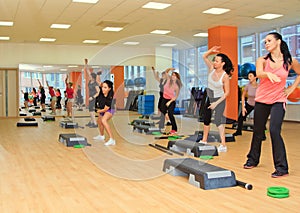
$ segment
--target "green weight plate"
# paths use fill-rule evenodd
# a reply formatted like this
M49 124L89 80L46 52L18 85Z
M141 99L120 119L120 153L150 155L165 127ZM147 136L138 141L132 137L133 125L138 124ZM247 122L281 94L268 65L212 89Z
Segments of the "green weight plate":
M274 198L285 198L289 197L289 193L285 194L274 194L267 192L267 195Z
M278 186L274 186L272 187L268 187L267 190L268 193L276 195L285 194L289 194L289 189L288 189L285 187Z
M77 144L79 145L75 145L72 147L77 148L84 148L85 146L81 144Z
M213 156L205 155L201 156L200 155L200 159L206 160L213 159Z
M152 132L152 135L162 135L162 133L160 132Z

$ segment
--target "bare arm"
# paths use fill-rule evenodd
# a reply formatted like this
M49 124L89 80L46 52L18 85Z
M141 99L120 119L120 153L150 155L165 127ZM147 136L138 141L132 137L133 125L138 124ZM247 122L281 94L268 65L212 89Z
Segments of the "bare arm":
M46 84L49 89L49 87L48 80L47 82L46 80Z
M90 78L91 78L91 73L88 67L88 59L84 59L84 73L85 71Z
M68 83L68 76L67 74L65 81L66 87Z
M154 67L152 67L153 74L155 79L159 82L160 80L159 75L157 71L156 72Z
M292 65L291 64L291 69L293 69L299 76L300 74L300 65L297 59L293 58Z
M39 79L37 79L40 86L42 87L42 85Z
M168 68L165 70L167 78L170 79L170 77L169 72L175 70L175 68Z
M265 61L264 57L261 57L257 59L256 64L256 72L257 78L268 78L272 83L275 82L280 82L281 80L278 76L272 73L268 72L266 72L264 71L265 63L266 59Z
M245 107L246 101L245 103L245 98L247 94L246 88L245 90L244 88L241 99L242 109L242 115L245 116L246 112L247 112Z
M220 46L214 46L211 48L206 52L202 55L202 57L205 63L208 68L209 71L212 71L213 69L213 62L210 60L208 58L209 55L214 53L218 53L220 48Z

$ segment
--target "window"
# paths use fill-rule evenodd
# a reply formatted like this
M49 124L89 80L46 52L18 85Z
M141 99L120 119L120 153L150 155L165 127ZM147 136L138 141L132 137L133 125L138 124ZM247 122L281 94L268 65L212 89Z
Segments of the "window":
M241 57L240 62L241 64L248 63L255 63L256 59L256 37L254 33L253 35L245 36L241 37L240 42L240 49Z

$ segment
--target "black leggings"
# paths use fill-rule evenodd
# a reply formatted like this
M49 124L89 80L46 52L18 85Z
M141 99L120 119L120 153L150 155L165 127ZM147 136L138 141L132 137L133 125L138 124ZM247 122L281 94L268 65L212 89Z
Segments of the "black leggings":
M160 115L159 127L160 129L164 128L165 118L165 114L168 113L169 118L171 122L172 127L172 131L173 130L177 131L177 126L176 121L174 115L174 111L176 103L175 101L172 101L168 108L166 105L166 103L171 100L169 99L162 98L160 103L161 117Z
M254 107L254 106L249 105L247 102L245 103L246 113L244 117L242 113L242 111L240 114L238 120L237 132L241 133L242 132L243 122L249 114L253 111Z
M284 142L281 136L281 128L285 113L284 102L279 102L272 104L267 104L256 102L254 112L254 127L250 150L247 156L248 158L247 162L254 166L258 165L261 153L261 147L263 135L265 130L265 126L270 114L270 133L272 145L273 162L276 170L283 173L288 173L288 166L286 152Z
M226 102L224 99L222 102L218 104L214 110L215 112L214 123L215 123L217 127L222 124L224 124L226 123L226 119L224 115L225 105L226 107ZM204 118L203 116L204 121L204 125L208 126L209 124L210 126L212 116L212 112L213 110L207 108L211 105L209 104L212 103L218 100L220 98L207 98L207 100L204 107Z

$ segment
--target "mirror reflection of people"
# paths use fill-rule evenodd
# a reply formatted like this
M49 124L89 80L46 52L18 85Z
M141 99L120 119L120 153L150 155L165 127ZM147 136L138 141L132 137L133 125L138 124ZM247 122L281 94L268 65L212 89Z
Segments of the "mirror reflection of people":
M22 89L21 91L23 95L24 100L24 104L25 110L28 110L29 106L28 102L29 104L29 93L28 92L24 92Z
M73 83L72 82L68 82L68 75L67 75L65 80L66 88L67 101L67 105L66 109L67 113L67 117L69 117L69 119L72 115L72 109L74 101L74 90L72 86L73 86Z
M208 86L207 88L208 100L204 108L204 122L203 137L200 143L207 144L208 135L210 128L211 119L213 110L215 111L215 115L214 122L218 128L221 140L221 144L218 148L218 152L227 152L227 149L225 137L225 130L226 118L223 116L226 104L226 99L229 94L230 90L229 79L233 70L233 66L231 61L228 56L222 53L219 53L220 46L214 46L204 53L202 57L208 68L209 75L208 76ZM217 53L214 58L213 62L208 58L209 54Z
M83 99L83 97L81 89L81 85L79 85L77 86L76 97L76 103L78 107L78 111L82 111Z
M176 104L176 101L179 95L180 90L182 86L180 75L179 73L174 71L176 69L172 68L169 68L165 71L167 76L167 80L164 86L163 91L163 97L161 101L161 110L160 108L162 115L160 116L159 127L163 132L163 130L165 126L165 116L167 113L171 122L171 128L172 126L170 133L172 135L176 135L178 130L176 120L174 116L174 112ZM169 73L171 70L173 74L169 75Z
M88 59L85 59L84 71L86 72L89 77L88 88L88 93L89 99L88 108L90 115L90 121L85 125L91 128L97 128L98 126L95 117L95 100L99 94L100 90L99 85L97 82L97 74L92 71L94 70L89 69L88 64Z
M160 91L159 92L158 109L159 113L161 113L161 107L162 107L161 105L163 97L164 85L166 84L167 80L167 75L165 71L164 70L161 74L161 77L159 77L159 72L154 70L156 69L153 66L152 69L155 78L159 83L159 87ZM172 125L171 124L168 114L165 114L165 120L167 121L166 125L168 126Z
M56 105L57 99L54 88L52 87L54 86L50 86L47 80L46 82L49 92L51 99L50 98L51 104L51 109L53 111L49 114L53 115L56 115Z
M40 99L40 103L42 108L41 112L46 112L45 104L46 98L45 90L43 85L41 83L39 79L38 78L38 82L40 86L39 87L40 95L41 95Z
M292 57L285 41L282 40L282 36L276 32L270 32L265 38L265 47L268 52L268 54L257 59L256 64L256 72L257 76L260 80L260 82L256 92L254 116L254 127L250 149L247 155L247 160L243 167L246 169L251 169L257 166L260 160L262 141L267 120L269 119L269 125L272 147L273 161L275 170L271 175L271 177L275 178L287 176L289 173L286 151L283 139L281 135L281 130L286 108L287 96L289 94L295 89L295 84L300 84L296 77L294 84L290 88L285 89L287 78L290 70L293 69L299 76L300 72L300 66L298 61Z

